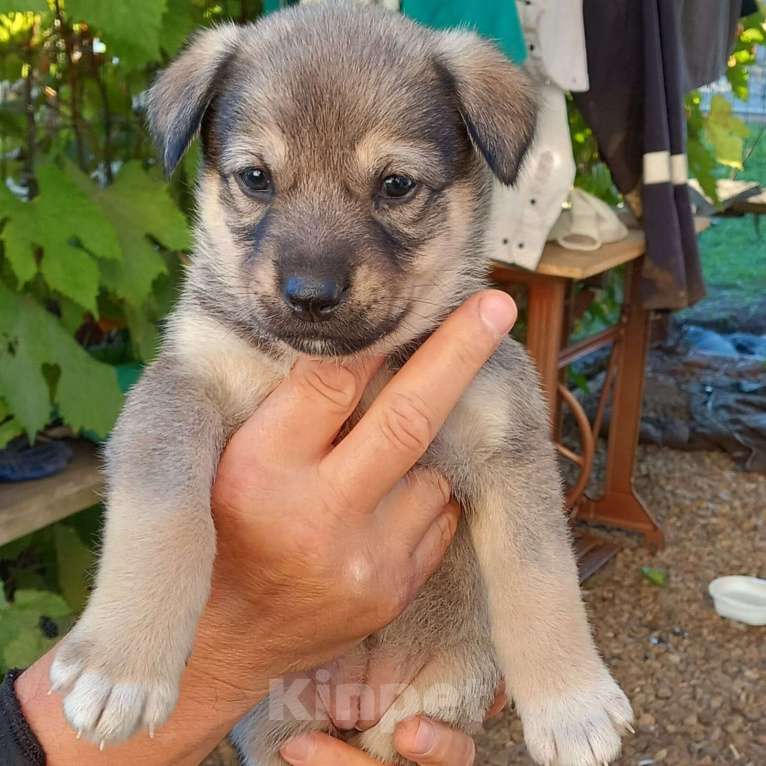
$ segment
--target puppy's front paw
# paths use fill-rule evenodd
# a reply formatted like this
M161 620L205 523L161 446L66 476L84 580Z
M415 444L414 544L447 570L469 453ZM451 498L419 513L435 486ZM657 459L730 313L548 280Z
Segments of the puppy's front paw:
M98 632L78 626L59 644L50 672L52 690L65 694L63 706L65 717L79 737L83 736L101 746L126 739L141 728L148 727L150 735L168 718L177 701L180 670L172 672L155 657L151 657L147 647L140 641L130 642L124 634L115 641L110 641L106 631Z
M603 766L612 762L620 753L622 735L632 728L633 713L629 702L624 693L609 675L605 674L598 682L583 690L574 690L563 697L554 700L546 699L520 708L526 744L531 756L536 762L545 766Z

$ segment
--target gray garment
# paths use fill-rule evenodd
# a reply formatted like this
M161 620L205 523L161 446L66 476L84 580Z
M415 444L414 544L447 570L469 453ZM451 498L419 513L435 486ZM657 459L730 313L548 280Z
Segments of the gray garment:
M682 71L683 93L718 80L726 71L728 58L734 46L737 24L742 12L742 0L675 0L673 6L677 16L683 40Z

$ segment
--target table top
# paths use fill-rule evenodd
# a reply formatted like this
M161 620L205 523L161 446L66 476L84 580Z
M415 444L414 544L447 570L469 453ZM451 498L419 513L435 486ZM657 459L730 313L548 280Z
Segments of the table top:
M757 194L734 203L731 208L737 212L746 213L752 213L762 215L766 214L766 189Z
M0 545L12 541L100 502L103 485L97 448L88 442L74 440L71 444L74 451L74 458L63 471L51 477L29 481L0 483Z
M642 229L629 228L627 237L617 242L603 245L595 251L578 251L565 248L554 242L547 243L535 272L526 272L575 280L581 280L604 272L642 256L645 251L645 238ZM527 271L520 267L495 260L492 265L498 270L509 269L516 271ZM709 218L695 217L695 228L698 234L709 226Z

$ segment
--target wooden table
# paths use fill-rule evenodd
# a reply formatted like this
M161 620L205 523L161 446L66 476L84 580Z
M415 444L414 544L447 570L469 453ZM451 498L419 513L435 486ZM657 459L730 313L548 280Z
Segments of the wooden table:
M572 251L551 243L547 245L537 269L533 272L498 262L493 265L492 278L502 289L522 284L528 293L527 346L538 367L551 411L553 437L559 452L579 466L579 478L568 489L566 501L573 518L640 533L648 545L657 550L664 544L664 535L659 525L635 490L633 476L638 441L646 355L648 350L650 313L642 308L638 295L639 279L645 246L643 232L632 229L626 239L591 252ZM605 272L625 264L625 300L618 323L587 339L568 346L568 300L574 283ZM590 421L578 400L564 384L562 373L567 366L597 349L612 346L603 388L594 420ZM578 561L582 580L604 564L617 550L616 546L592 535L582 534L577 540ZM586 494L607 403L611 396L612 404L603 487L596 497ZM562 406L567 406L573 413L579 429L581 451L575 452L562 444L560 430Z
M74 458L62 472L44 479L20 482L0 483L0 545L12 541L100 502L103 486L96 446L84 441L72 441Z

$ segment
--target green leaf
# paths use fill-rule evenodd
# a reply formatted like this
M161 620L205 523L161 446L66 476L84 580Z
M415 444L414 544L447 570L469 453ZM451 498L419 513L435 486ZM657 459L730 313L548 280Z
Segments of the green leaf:
M19 12L37 12L42 13L46 12L48 8L46 0L0 0L0 13Z
M150 295L154 281L168 269L155 243L149 240L148 234L169 250L184 250L190 246L190 234L187 221L171 197L166 184L159 182L144 171L138 161L126 163L111 187L98 191L96 197L117 233L123 253L122 262L101 262L101 270L104 284L134 307L141 307Z
M4 332L4 322L0 317L0 340L10 340L14 351L10 352L4 348L7 343L0 344L0 389L13 410L16 420L23 425L30 439L50 421L51 409L49 389L41 370L41 362L35 356L29 339L25 340ZM2 288L0 288L0 301L3 300Z
M652 567L645 566L640 569L641 573L648 582L657 587L666 587L668 582L669 576L665 570Z
M765 39L764 32L763 30L757 27L752 27L744 30L740 36L740 40L745 43L752 44L756 44L763 43Z
M0 216L9 218L2 233L10 266L21 286L30 281L38 270L36 255L42 249L39 269L49 287L97 315L97 298L99 287L99 268L91 253L103 259L120 260L121 252L116 233L102 211L81 188L85 184L96 185L85 177L74 183L72 176L79 172L70 165L65 172L51 163L38 167L39 195L29 203L16 198L4 187L0 191Z
M734 116L730 102L720 94L715 94L711 100L711 107L706 123L706 129L714 148L717 162L741 170L742 166L744 140L749 134L749 130L743 121Z
M16 198L3 183L0 187L0 218L7 219L2 235L5 246L5 255L14 274L20 286L23 286L31 280L37 272L37 264L35 258L35 249L33 244L30 240L30 233L36 230L34 209L28 204Z
M84 427L104 437L111 428L121 405L122 398L114 369L93 359L66 331L57 318L45 310L29 296L17 295L0 283L0 394L8 403L17 419L31 437L46 424L50 416L50 401L46 379L43 372L43 365L55 365L60 373L53 394L53 401L66 421L76 431Z
M50 287L91 311L95 315L99 315L96 300L99 288L99 269L94 259L86 251L68 246L54 247L48 246L45 250L41 265L41 270L46 282Z
M17 590L13 602L0 606L0 647L2 647L2 664L5 668L29 666L55 643L57 639L46 637L40 626L41 618L46 617L55 622L71 617L71 609L63 599L55 593L39 590Z
M95 558L93 553L81 540L75 529L65 524L59 523L54 526L59 588L64 598L75 613L79 613L84 607L87 601L89 593L89 574Z
M51 163L39 167L36 173L40 188L39 200L42 211L42 224L48 228L57 225L62 231L58 236L66 240L76 239L96 257L112 260L121 260L121 251L116 232L99 207L82 187L88 184L94 189L98 189L97 185L86 176L72 163L68 161L62 169Z
M138 359L149 362L154 356L159 345L159 333L156 324L149 318L147 308L135 309L128 305L125 310L133 350Z
M112 53L117 55L126 69L136 69L160 58L160 31L168 0L68 0L66 4L67 13L74 21L83 21L96 28Z
M61 296L58 300L61 313L61 321L65 329L70 335L74 335L83 324L85 312L83 307L72 301L62 297Z
M202 14L187 0L167 0L167 10L164 15L159 39L162 50L169 56L174 55L181 47L189 36L202 23Z

